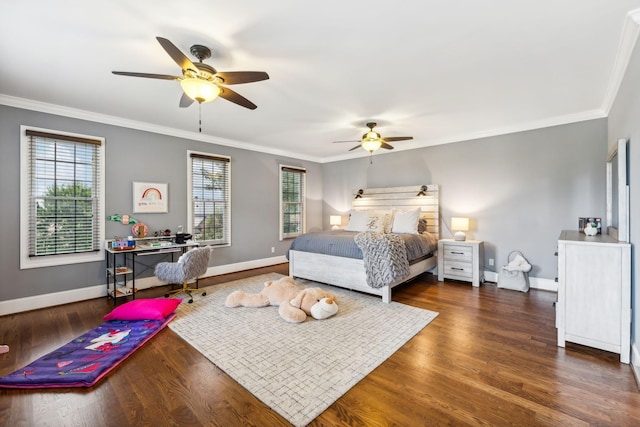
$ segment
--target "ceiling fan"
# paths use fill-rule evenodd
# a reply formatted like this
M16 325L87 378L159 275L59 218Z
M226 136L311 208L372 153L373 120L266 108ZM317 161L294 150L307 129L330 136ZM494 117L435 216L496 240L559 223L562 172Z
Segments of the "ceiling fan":
M357 148L361 147L372 154L380 148L392 150L394 147L387 143L390 142L414 139L410 136L390 137L381 138L381 135L373 130L377 123L373 122L370 122L365 125L369 128L369 131L362 135L361 141L334 141L334 143L359 142L359 144L349 150L350 151L356 150Z
M190 49L191 54L197 58L198 62L194 63L185 55L168 39L160 37L155 37L169 55L180 67L182 71L182 76L118 71L112 71L112 74L128 76L179 81L184 92L179 103L179 107L189 107L195 100L200 104L214 100L218 96L243 107L253 110L257 108L255 104L224 85L231 85L255 82L269 79L267 72L251 71L219 72L211 66L202 61L211 57L211 51L208 47L201 45L193 45Z

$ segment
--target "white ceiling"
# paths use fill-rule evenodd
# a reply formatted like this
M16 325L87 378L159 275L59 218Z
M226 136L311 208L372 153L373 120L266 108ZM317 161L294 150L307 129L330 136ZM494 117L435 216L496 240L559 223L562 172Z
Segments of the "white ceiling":
M628 12L640 8L640 0L409 0L395 2L372 0L328 0L312 2L293 0L182 1L114 0L100 2L75 0L2 0L0 35L0 103L123 125L318 161L328 161L367 155L364 149L346 153L354 144L332 144L336 140L357 140L366 129L364 123L375 120L382 136L413 136L415 140L394 143L396 151L606 116L626 62L625 32L629 34ZM203 134L198 134L198 107L178 108L181 90L178 82L112 75L112 70L181 75L179 68L156 41L158 35L169 39L190 58L189 46L203 43L215 52L206 62L221 71L267 71L271 80L230 87L259 106L255 111L248 110L222 99L202 105Z

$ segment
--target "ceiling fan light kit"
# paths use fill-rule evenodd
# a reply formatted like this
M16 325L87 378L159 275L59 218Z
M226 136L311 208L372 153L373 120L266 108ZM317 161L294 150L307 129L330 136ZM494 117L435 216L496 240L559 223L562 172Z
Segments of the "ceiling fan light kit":
M258 108L255 104L236 92L223 85L229 85L255 82L269 79L268 73L260 71L245 71L219 72L214 68L202 61L211 56L211 50L204 45L191 45L190 52L200 61L195 64L187 57L168 39L160 37L155 37L166 52L182 70L183 77L171 75L116 71L111 72L118 75L179 81L184 93L179 103L180 108L189 107L195 100L200 104L212 101L218 97L252 110Z
M361 145L363 149L371 153L372 153L380 148L382 144L382 141L378 139L378 140L372 139L374 140L370 140L368 139L363 141Z
M382 138L381 135L373 130L378 124L374 122L369 122L365 125L369 128L369 131L362 135L361 141L334 141L334 143L354 142L358 142L360 143L348 151L351 151L361 147L372 155L376 151L381 148L392 150L394 147L387 143L390 141L401 141L414 139L410 136L398 137L390 137Z
M197 78L185 78L180 81L180 84L184 92L192 99L200 103L204 103L212 101L217 98L221 91L217 85L209 81Z

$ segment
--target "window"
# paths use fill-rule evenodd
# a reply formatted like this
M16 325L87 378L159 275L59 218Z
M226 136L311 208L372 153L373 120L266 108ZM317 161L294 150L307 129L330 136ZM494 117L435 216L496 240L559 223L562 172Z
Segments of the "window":
M188 192L190 199L188 206L189 230L196 240L212 245L230 245L231 214L230 201L230 158L194 152L188 152L188 181L189 185Z
M103 260L102 245L104 238L104 139L22 126L21 131L21 268L32 268Z
M295 237L304 233L305 227L305 169L281 165L280 170L280 240Z

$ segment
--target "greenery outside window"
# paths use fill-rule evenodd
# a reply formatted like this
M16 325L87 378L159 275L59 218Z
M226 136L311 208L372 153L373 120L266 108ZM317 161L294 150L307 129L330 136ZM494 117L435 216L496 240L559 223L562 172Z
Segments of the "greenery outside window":
M292 238L300 235L305 232L305 207L306 203L305 190L305 169L282 165L280 165L280 240L287 238Z
M190 199L188 205L188 229L195 239L202 243L211 245L226 246L231 245L231 232L230 171L231 158L226 157L188 151L188 192Z
M21 126L21 269L104 260L102 246L104 239L104 138L53 131Z

